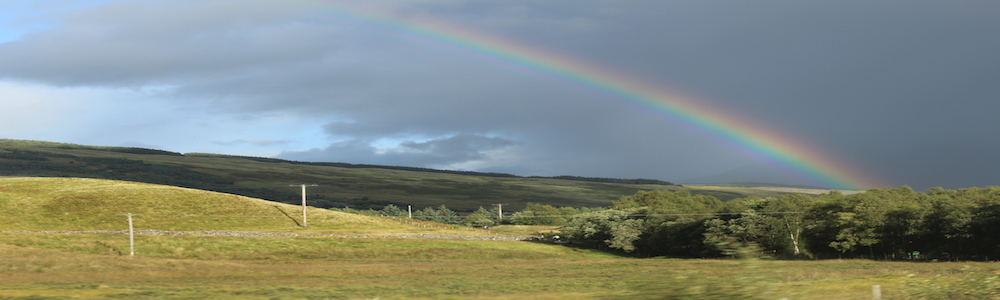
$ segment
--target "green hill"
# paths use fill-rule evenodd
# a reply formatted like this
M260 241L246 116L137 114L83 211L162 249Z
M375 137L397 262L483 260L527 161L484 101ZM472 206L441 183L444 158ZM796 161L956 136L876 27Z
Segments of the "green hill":
M542 203L557 206L590 207L603 206L623 195L632 194L639 190L678 189L682 187L658 180L628 180L566 176L556 177L523 177L506 174L437 170L420 168L348 164L344 163L309 163L267 158L192 153L184 154L153 149L91 146L46 142L0 139L0 176L61 177L97 178L154 183L222 192L287 203L298 203L300 199L299 188L290 186L305 183L318 185L308 189L309 205L319 207L380 208L388 204L413 205L414 209L444 205L456 211L470 211L496 203L508 203L511 209L519 209L529 202Z
M509 210L520 210L529 202L559 206L584 207L601 207L624 195L630 195L641 190L689 190L693 193L711 195L724 200L743 197L751 194L765 196L782 194L774 191L754 190L750 192L704 188L690 189L664 181L645 179L592 178L575 176L527 177L496 173L484 173L395 166L363 165L344 163L310 163L268 158L197 153L184 154L154 149L92 146L35 141L0 139L0 176L97 178L160 184L221 192L286 203L301 202L300 188L289 185L316 184L308 189L309 205L322 208L380 209L389 203L404 207L411 204L414 210L442 205L459 212L468 212L497 203L506 203Z
M127 228L126 213L134 214L135 228L145 230L188 231L222 231L290 232L316 234L386 235L447 233L462 235L476 234L461 228L440 226L428 227L428 222L364 216L309 207L307 211L308 229L302 229L301 206L278 203L234 195L161 185L96 179L70 178L0 178L0 210L3 216L0 220L0 231L119 231Z

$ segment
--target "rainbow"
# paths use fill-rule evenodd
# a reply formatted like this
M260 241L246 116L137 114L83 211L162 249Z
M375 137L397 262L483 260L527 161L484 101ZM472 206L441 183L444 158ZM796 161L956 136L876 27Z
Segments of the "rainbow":
M467 52L484 59L496 61L533 73L558 80L604 94L609 98L624 104L654 111L659 117L677 123L730 146L746 154L772 163L788 171L805 176L832 188L843 189L858 189L884 187L880 182L821 151L807 146L779 133L739 117L720 108L710 106L694 98L670 91L636 78L587 62L573 59L568 56L549 52L523 44L426 18L401 17L388 13L369 10L324 7L325 11L349 18L376 25L426 41Z

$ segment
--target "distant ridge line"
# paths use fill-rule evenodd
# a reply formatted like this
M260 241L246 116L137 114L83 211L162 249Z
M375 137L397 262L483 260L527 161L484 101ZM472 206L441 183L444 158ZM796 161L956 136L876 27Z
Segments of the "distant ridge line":
M498 177L523 178L556 179L593 182L631 184L653 184L679 186L681 185L670 182L656 179L645 179L641 178L631 179L592 177L577 176L569 175L547 176L524 176L506 173L469 171L438 169L419 167L397 166L369 164L358 164L338 162L310 162L298 161L274 158L221 154L205 153L185 153L184 156L203 157L216 157L245 159L264 162L300 164L304 165L327 166L349 168L371 168L433 173L442 173L460 175Z
M159 155L184 156L182 153L163 150L147 148L137 147L109 146L95 146L43 141L28 140L0 139L0 146L5 147L43 147L63 149L77 149L101 151L115 152L136 154Z
M792 188L815 189L830 189L832 188L826 187L808 185L786 184L775 183L757 182L728 182L708 183L704 183L688 182L690 183L683 183L688 185L703 186L735 187L755 188L756 187L777 187Z
M652 184L678 186L680 184L654 179L629 179L575 176L570 175L548 176L523 176L506 173L435 169L420 167L397 166L368 164L358 164L339 162L310 162L298 161L275 158L235 155L207 153L183 153L155 149L136 147L93 146L44 141L7 139L0 139L0 149L10 147L42 147L64 149L75 149L113 152L134 154L203 157L212 157L246 159L261 162L298 164L302 165L325 166L348 168L367 168L384 169L419 172L438 173L474 176L520 178L556 179L579 181L626 184Z

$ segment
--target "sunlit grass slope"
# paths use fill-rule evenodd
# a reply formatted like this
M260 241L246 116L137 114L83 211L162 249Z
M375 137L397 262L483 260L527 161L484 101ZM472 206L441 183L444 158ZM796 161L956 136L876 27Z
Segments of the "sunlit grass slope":
M597 251L575 249L540 243L463 239L479 236L491 239L510 234L407 219L374 217L344 213L309 207L308 228L301 228L301 206L290 205L226 194L158 185L107 180L70 178L0 178L0 232L0 244L81 253L120 255L129 255L128 239L120 233L128 228L126 213L134 214L134 227L141 233L135 237L137 255L151 257L218 260L246 259L253 260L321 259L379 261L388 259L420 260L506 258L530 259L563 258L584 255L610 256ZM149 230L180 232L186 235L148 234ZM191 234L230 234L235 232L240 236L196 235ZM291 232L293 236L268 236Z
M64 178L0 178L0 230L13 231L61 230L66 231L127 230L126 213L134 214L134 225L137 230L149 229L158 230L187 231L228 230L237 231L292 231L299 233L360 234L379 235L416 234L477 234L477 231L458 230L438 224L356 215L308 207L307 229L302 228L301 206L278 203L234 195L160 185L96 179Z
M308 230L298 226L300 207L225 194L165 186L106 180L62 178L0 178L0 281L0 299L92 299L115 298L140 299L610 299L838 299L871 297L871 285L881 285L884 299L996 299L997 267L994 263L928 263L833 260L824 261L635 259L566 245L534 242L427 238L390 238L385 236L421 234L482 234L472 230L423 227L432 224L346 214L311 208ZM195 231L226 230L249 232L362 234L383 237L355 238L299 235L292 237L161 235L140 234L135 237L135 257L128 256L129 242L125 235L91 232L65 234L58 231L126 230L125 213L134 213L136 229Z

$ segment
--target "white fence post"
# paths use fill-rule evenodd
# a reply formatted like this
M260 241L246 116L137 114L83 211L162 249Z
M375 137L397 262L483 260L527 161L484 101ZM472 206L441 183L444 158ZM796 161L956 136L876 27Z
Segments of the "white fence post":
M134 235L133 224L133 220L132 218L133 214L129 213L127 214L126 214L128 218L129 234L129 238L130 256L134 256L135 251L134 250Z

